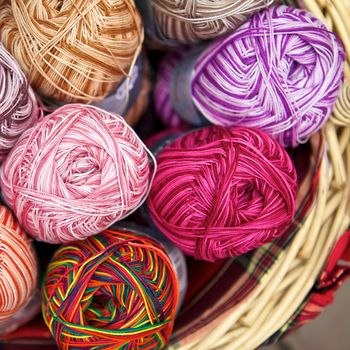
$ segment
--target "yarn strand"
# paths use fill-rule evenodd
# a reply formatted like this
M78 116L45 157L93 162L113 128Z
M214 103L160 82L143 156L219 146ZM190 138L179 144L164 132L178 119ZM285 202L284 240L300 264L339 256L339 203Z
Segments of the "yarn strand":
M26 231L35 238L50 243L59 243L84 238L102 231L115 222L120 220L131 214L143 203L147 196L156 171L156 163L153 156L123 118L104 111L96 107L83 105L66 105L45 118L32 129L27 130L0 170L0 181L4 199L13 210Z
M153 221L158 228L163 233L187 254L198 259L211 261L240 255L271 241L281 235L294 218L297 183L295 167L285 150L273 139L261 131L245 128L226 128L213 126L190 132L167 144L157 155L158 169L147 204Z
M172 331L175 314L179 300L179 291L177 278L170 260L162 247L155 241L139 234L125 230L108 230L97 236L59 248L49 266L43 290L43 314L46 322L61 349L92 347L104 349L120 348L137 349L145 349L164 348Z

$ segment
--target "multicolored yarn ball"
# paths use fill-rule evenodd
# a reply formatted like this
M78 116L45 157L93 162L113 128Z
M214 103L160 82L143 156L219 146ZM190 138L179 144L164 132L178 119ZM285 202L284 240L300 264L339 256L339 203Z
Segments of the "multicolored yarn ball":
M137 2L141 12L144 16L145 27L151 37L158 41L171 42L193 43L198 41L211 39L232 31L255 13L271 5L275 0L214 0L139 0Z
M133 130L126 123L122 117L108 113L96 107L76 104L62 107L46 117L35 126L24 133L0 169L0 183L4 199L13 210L24 229L36 239L50 243L59 243L82 239L101 232L113 223L126 217L138 208L143 202L148 194L155 170L155 162L153 157Z
M240 255L271 241L282 234L294 218L297 187L296 170L289 156L279 143L261 131L247 128L226 128L212 125L186 134L167 145L157 154L158 170L147 202L153 224L187 254L199 259L211 261Z
M0 135L0 161L3 161L22 133L36 122L39 114L39 110L36 99L32 90L27 81L26 77L19 67L17 63L0 42L0 126L1 130Z
M142 235L114 229L85 240L62 246L55 254L48 268L43 288L43 316L60 349L160 349L165 346L172 332L179 296L177 277L170 260L163 248L154 240Z
M273 136L284 146L296 146L307 141L309 137L323 126L332 111L342 84L345 55L343 46L334 33L330 32L316 17L305 11L281 5L262 11L255 15L233 33L212 43L207 47L190 52L178 65L167 58L175 68L168 86L168 93L173 108L163 109L163 119L169 119L168 113L176 113L187 121L197 125L202 125L203 120L222 126L239 126L259 128ZM169 81L168 74L162 80ZM157 96L160 100L165 97Z
M33 245L31 241L24 232L15 219L10 210L3 206L0 206L0 255L1 259L0 264L0 327L1 333L6 332L9 325L13 329L13 317L24 308L34 293L37 282L38 268Z
M42 96L57 102L89 102L103 99L122 81L134 64L140 52L143 39L143 28L140 17L132 0L114 0L96 1L78 0L74 1L48 0L34 0L30 1L16 0L7 0L0 3L0 39L8 50L13 54L26 74L33 88Z

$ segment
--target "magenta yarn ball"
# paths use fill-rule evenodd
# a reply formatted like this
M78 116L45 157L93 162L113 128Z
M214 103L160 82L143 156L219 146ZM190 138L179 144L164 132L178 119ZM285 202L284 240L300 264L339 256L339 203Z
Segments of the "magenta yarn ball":
M151 219L158 229L188 255L193 256L197 259L212 261L240 255L271 241L283 234L294 217L296 205L297 179L295 167L287 152L277 141L258 129L211 126L192 131L166 143L164 147L159 149L157 155L158 168L147 203Z
M0 179L3 198L13 210L23 228L36 239L50 243L59 243L83 239L102 231L115 222L128 216L142 204L148 194L154 170L151 161L153 157L131 127L126 124L122 117L106 112L96 107L78 104L72 104L60 108L42 120L36 125L24 133L5 161L0 172Z

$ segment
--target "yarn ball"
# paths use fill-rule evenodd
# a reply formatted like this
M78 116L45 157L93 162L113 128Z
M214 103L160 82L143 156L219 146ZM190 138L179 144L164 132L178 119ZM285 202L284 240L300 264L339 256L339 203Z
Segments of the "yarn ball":
M178 281L170 259L160 245L152 239L138 234L119 230L108 230L89 239L62 246L55 254L48 268L43 288L43 301L42 308L45 321L60 348L65 349L92 348L109 349L160 349L164 347L171 334L179 298Z
M165 126L172 128L185 128L189 124L182 120L177 112L173 109L170 93L169 87L171 80L172 75L174 70L176 66L186 54L189 49L182 49L166 54L160 63L157 72L157 77L156 84L154 90L154 104L156 112Z
M33 0L29 1L17 0L6 0L0 2L0 39L8 50L13 54L26 74L32 86L41 96L57 102L89 102L102 99L108 95L128 73L134 63L140 51L143 39L143 29L140 17L132 0L78 1L44 0Z
M32 90L28 83L26 78L17 63L0 42L0 130L0 161L3 161L22 133L36 122L39 114L39 110L36 99Z
M295 168L290 157L280 144L262 131L246 128L226 128L212 125L186 134L164 147L157 155L158 170L147 202L151 218L156 226L185 253L198 259L211 261L240 255L271 241L282 234L294 218L297 187L297 177Z
M38 268L33 245L31 241L24 232L15 219L11 211L0 204L0 254L1 258L0 267L0 330L8 322L24 307L33 294L36 288Z
M61 107L24 133L7 158L0 170L0 183L4 199L13 210L23 228L36 239L50 243L59 243L82 239L101 232L113 223L124 218L138 208L145 199L149 191L153 171L147 149L132 129L126 123L122 117L108 113L93 106L74 104Z
M198 41L211 39L232 31L255 13L271 5L275 0L243 0L239 1L233 0L181 0L177 1L171 0L139 0L140 2L149 1L154 13L154 18L164 37L183 43L193 43Z
M179 115L189 121L188 114L199 114L212 123L223 126L241 126L261 129L277 139L283 146L296 146L307 141L311 135L321 129L332 111L342 84L345 54L343 46L334 33L330 32L316 17L305 11L281 5L259 12L233 33L212 43L195 57L181 62L173 72L173 80L177 83L169 93L174 110L183 112ZM163 119L168 119L168 113L173 113L172 108L163 111ZM166 77L161 79L170 80Z

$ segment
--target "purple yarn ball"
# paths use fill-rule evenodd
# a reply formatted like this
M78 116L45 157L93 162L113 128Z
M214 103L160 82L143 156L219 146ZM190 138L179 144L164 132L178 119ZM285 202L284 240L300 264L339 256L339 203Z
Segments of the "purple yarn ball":
M180 117L173 107L171 101L170 96L170 92L169 87L172 74L176 66L181 60L185 55L187 51L186 49L181 49L178 51L171 52L165 55L159 66L157 73L157 81L155 86L154 95L154 104L156 112L164 124L166 126L172 128L181 128L187 125Z
M176 113L189 122L195 113L204 117L213 124L225 126L240 126L258 128L273 136L284 146L296 146L307 141L309 137L322 127L330 115L336 101L343 79L345 54L343 45L337 37L325 27L321 21L308 12L291 7L280 5L262 11L255 15L233 33L217 40L209 45L203 52L197 55L195 63L191 65L185 55L167 77L168 82L172 79L177 82L174 93L174 84L164 84L162 90L167 90L167 109L159 110L165 120L171 113ZM189 86L187 90L180 84L183 79ZM173 62L176 58L166 57L167 62ZM198 125L199 117L193 124ZM164 76L158 78L164 82ZM157 100L160 94L156 92ZM178 52L173 55L179 56Z

